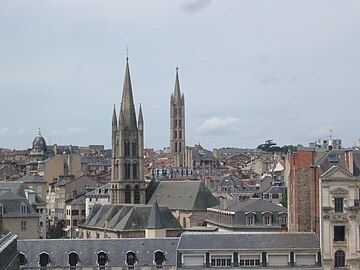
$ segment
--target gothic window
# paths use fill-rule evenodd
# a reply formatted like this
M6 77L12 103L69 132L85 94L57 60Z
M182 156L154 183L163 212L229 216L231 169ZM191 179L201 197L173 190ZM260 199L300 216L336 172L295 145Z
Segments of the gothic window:
M178 115L177 114L177 108L175 106L174 111L174 116Z
M335 198L335 212L343 212L343 198Z
M178 149L180 153L182 151L181 142L179 142L179 149Z
M75 270L76 268L77 263L78 265L78 254L74 252L71 252L69 255L69 260L70 270Z
M177 132L178 131L174 130L174 139L177 139Z
M159 265L163 265L164 261L165 261L165 257L163 252L161 251L156 251L155 254L155 260L154 260L156 265L159 266Z
M140 194L139 187L137 184L134 188L134 202L135 204L139 204L140 202Z
M180 129L179 134L179 139L182 139L182 133Z
M126 162L124 166L125 170L125 179L130 179L130 170L131 172L130 167L131 167L129 162Z
M130 143L128 142L124 142L124 149L125 151L124 152L125 156L130 156Z
M131 203L131 189L129 185L128 184L125 188L125 203Z
M105 269L105 266L107 262L107 254L104 252L100 252L96 255L98 255L98 259L97 262L99 266L99 268L100 270Z
M182 117L181 116L181 108L179 108L178 111L178 116Z
M335 267L345 267L345 252L341 250L339 250L335 252Z
M174 122L174 126L176 129L177 125L177 119L175 119Z
M133 175L132 179L137 179L138 177L138 164L137 163L133 163L132 167L133 165Z
M177 146L177 142L175 142L175 152L178 152Z
M180 118L179 121L179 126L177 126L181 128L182 124L182 122Z
M133 157L137 156L137 144L138 143L134 142L132 144L132 156L135 156Z
M39 259L40 269L46 269L46 268L49 263L49 255L47 253L43 252L44 253L41 253L39 257L40 257Z
M136 255L133 251L129 251L128 253L127 251L126 257L126 261L127 265L131 265L131 266L135 265L137 258L136 260Z
M334 242L339 241L345 241L345 226L334 226Z

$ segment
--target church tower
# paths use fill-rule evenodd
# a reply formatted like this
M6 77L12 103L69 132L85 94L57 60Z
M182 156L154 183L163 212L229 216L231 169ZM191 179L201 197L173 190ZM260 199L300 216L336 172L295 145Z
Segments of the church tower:
M174 161L174 167L184 167L185 165L185 108L184 95L180 91L179 79L178 72L178 68L176 68L176 75L174 91L171 95L170 104L170 151L173 155Z
M119 115L117 120L116 110L114 106L112 120L112 157L111 192L111 204L146 204L146 187L143 168L144 168L143 154L144 144L144 128L142 112L140 104L139 114L137 123L133 97L128 59L126 57L126 66L121 105Z

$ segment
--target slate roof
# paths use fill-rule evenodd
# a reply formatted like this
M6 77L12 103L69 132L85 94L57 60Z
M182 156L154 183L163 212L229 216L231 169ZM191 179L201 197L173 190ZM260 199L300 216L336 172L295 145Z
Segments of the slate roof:
M159 205L166 205L169 209L174 210L205 210L210 207L218 205L218 201L209 190L202 181L162 181L157 184L157 186L148 203L148 204L152 204L156 198L157 202L158 200Z
M155 200L152 206L150 214L148 220L147 229L160 229L164 228L163 225L162 216L157 201Z
M136 266L154 265L154 253L159 250L163 251L165 256L165 265L176 265L176 248L178 244L179 238L158 238L154 239L144 238L123 238L121 239L52 239L30 240L18 240L17 244L19 252L24 253L27 261L26 267L38 267L39 255L43 252L47 252L50 257L50 267L68 266L68 254L75 251L79 257L79 262L78 266L97 266L97 253L101 251L107 253L108 262L107 266L110 267L125 265L127 251L132 251L136 253L137 261Z
M153 217L150 219L150 214L152 209L152 205L94 205L94 206L91 212L83 226L88 227L106 228L110 229L119 230L132 230L145 229L150 224L151 225ZM155 219L156 223L160 218L163 228L176 229L180 229L182 228L180 224L176 219L171 212L168 207L163 206L158 209L160 213L156 213L161 216Z
M21 178L17 180L20 181L21 181L25 183L47 183L45 179L37 175L26 175Z
M268 193L275 194L281 194L279 193L283 194L285 193L286 187L284 186L271 186L262 193L266 194L270 194Z
M251 211L252 212L262 212L266 211L275 212L285 212L288 210L287 209L283 207L260 198L250 198L244 201L240 201L239 199L235 199L228 202L228 207L224 210L228 211L239 212L237 211L247 212ZM220 206L215 206L217 207L212 207L215 209L224 209Z
M315 233L270 233L260 232L252 233L254 232L238 233L200 233L184 232L181 237L178 247L178 251L189 250L206 250L210 251L217 250L227 250L242 251L246 250L257 251L263 251L269 249L273 250L278 249L292 250L301 249L311 249L320 250L319 240Z
M3 217L8 216L6 217L15 216L21 216L25 217L34 216L38 216L38 215L27 199L17 194L10 191L7 191L3 190L1 191L0 192L0 202L3 208ZM21 205L25 205L28 212L24 213L20 213L20 207Z
M1 181L0 184L0 191L10 191L24 198L26 198L25 189L27 186L21 181Z

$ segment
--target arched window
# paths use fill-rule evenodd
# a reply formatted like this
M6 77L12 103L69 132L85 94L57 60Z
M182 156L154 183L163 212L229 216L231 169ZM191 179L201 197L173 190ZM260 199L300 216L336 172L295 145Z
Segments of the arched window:
M159 266L163 265L165 260L165 257L163 252L161 251L156 251L155 254L155 260L154 260L156 265Z
M179 123L178 127L181 128L182 124L181 118L180 120L179 118Z
M178 133L179 135L179 139L182 139L182 133L180 129Z
M131 189L129 185L128 184L125 188L125 203L131 203Z
M127 251L126 257L126 261L127 265L131 266L135 265L136 261L137 261L136 256L136 255L133 251L129 251L128 253Z
M20 252L19 257L19 264L21 265L25 265L27 261L26 258L25 254Z
M177 132L178 131L174 130L174 139L177 139Z
M345 267L345 252L341 250L339 250L335 252L335 267Z
M138 143L134 142L132 144L132 156L136 157L137 155L137 144Z
M133 174L132 179L137 179L138 177L138 164L137 163L133 163L132 167L133 165Z
M99 266L99 270L104 270L105 268L105 266L107 262L107 254L103 251L99 252L97 255L98 257L97 262Z
M139 204L140 202L140 194L139 187L137 184L134 188L134 204Z
M76 270L76 265L77 265L79 260L78 255L76 252L71 252L69 255L69 260L70 270Z
M128 162L127 161L124 165L125 173L124 171L125 175L125 179L130 179L130 174L131 170L130 167L130 163Z
M47 265L48 266L50 259L49 261L49 257L48 253L43 252L43 254L42 252L39 256L39 259L40 269L46 269Z
M126 157L130 156L130 143L128 142L124 142L124 153Z

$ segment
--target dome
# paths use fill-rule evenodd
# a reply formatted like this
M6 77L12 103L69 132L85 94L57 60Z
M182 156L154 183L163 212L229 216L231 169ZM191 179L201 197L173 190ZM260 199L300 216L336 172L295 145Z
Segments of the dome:
M33 141L32 148L34 150L43 150L41 151L46 152L46 142L44 138L42 136L40 130L38 134Z

